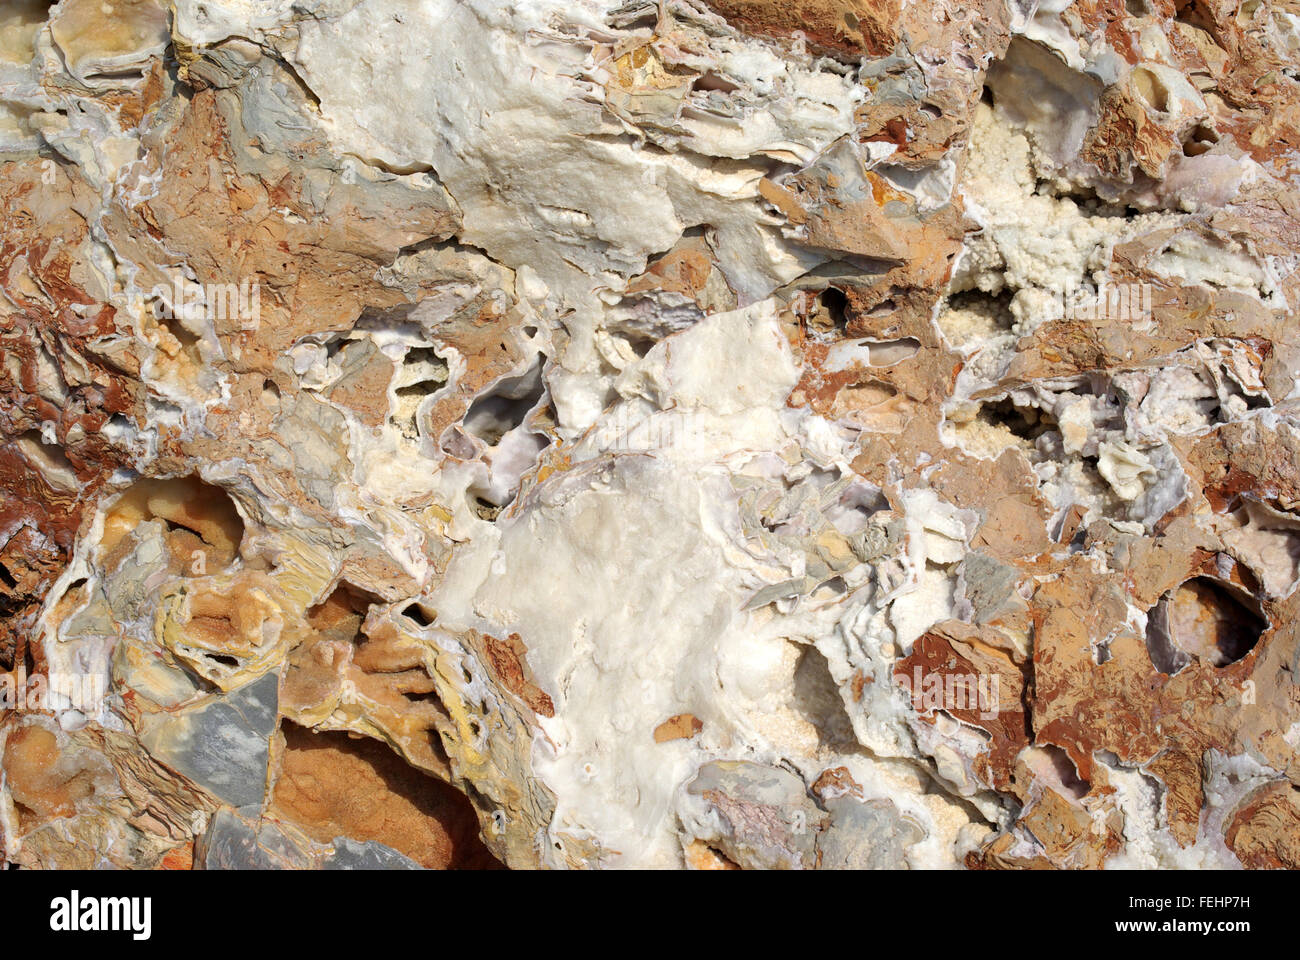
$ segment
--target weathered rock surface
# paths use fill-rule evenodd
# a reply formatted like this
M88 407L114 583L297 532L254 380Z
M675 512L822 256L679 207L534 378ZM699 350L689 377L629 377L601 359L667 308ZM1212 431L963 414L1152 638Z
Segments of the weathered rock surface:
M110 0L18 1L0 12L0 723L0 861L25 867L230 868L484 867L901 868L1300 867L1300 325L1300 12L1286 0L1077 0L1073 3L706 0Z

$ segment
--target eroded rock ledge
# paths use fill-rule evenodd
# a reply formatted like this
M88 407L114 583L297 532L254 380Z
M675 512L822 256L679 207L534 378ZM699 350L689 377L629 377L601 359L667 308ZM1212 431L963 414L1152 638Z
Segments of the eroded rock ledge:
M1287 0L1105 0L965 3L844 0L531 0L20 0L0 10L0 434L0 861L27 867L1241 867L1300 867L1300 610L1297 280L1300 10Z

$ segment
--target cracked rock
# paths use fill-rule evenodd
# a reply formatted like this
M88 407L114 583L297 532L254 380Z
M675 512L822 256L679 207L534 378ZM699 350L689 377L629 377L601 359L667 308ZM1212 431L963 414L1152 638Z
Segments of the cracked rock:
M0 764L0 864L34 868L1296 868L1300 737L1300 153L1300 35L1289 3L773 0L276 0L14 0L0 7Z

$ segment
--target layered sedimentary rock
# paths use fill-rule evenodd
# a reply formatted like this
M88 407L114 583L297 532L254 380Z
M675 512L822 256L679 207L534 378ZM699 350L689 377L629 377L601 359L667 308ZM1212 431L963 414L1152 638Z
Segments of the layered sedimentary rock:
M1297 297L1300 9L1288 0L991 0L976 3L843 0L529 0L23 0L0 10L0 436L0 861L25 867L350 867L1031 868L1299 866L1300 412Z

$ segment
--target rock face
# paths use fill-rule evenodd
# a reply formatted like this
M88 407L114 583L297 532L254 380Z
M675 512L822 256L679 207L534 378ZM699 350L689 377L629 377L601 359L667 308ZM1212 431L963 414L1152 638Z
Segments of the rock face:
M529 0L17 0L0 10L0 671L0 862L29 867L485 867L898 868L1299 867L1300 801L1300 282L1300 10L1289 0L934 0Z

